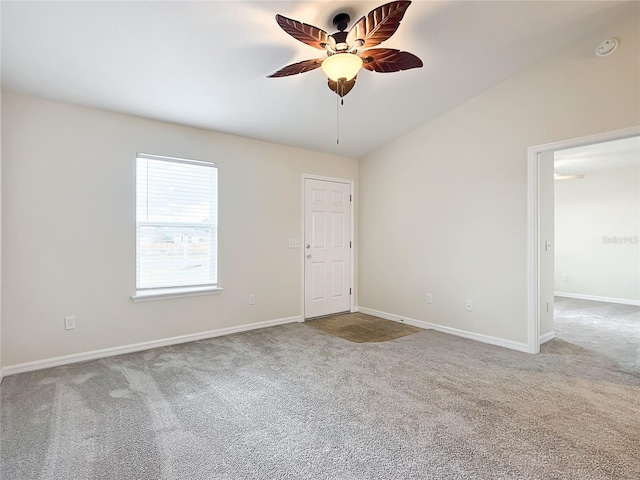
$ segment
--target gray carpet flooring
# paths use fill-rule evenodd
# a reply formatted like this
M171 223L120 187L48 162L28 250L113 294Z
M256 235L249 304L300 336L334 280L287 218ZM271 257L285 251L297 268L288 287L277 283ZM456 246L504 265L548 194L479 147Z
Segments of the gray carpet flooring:
M640 374L640 307L636 306L608 303L559 297L555 297L554 318L554 328L557 339L574 347L581 348L595 355L601 355L617 364L618 368L633 373Z
M640 376L622 372L604 357L568 352L528 355L428 330L388 342L356 344L298 323L7 377L1 388L1 479L363 479L640 479Z

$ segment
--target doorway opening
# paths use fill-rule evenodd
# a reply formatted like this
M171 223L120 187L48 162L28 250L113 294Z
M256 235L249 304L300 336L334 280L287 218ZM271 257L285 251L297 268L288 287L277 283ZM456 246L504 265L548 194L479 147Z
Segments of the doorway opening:
M529 352L539 354L542 343L549 342L543 349L578 348L608 357L626 369L640 370L640 299L638 295L640 280L638 225L640 210L638 199L639 178L638 151L640 127L626 129L529 148Z
M541 337L552 332L556 339L556 344L582 348L586 353L604 356L625 370L640 372L640 244L638 239L640 219L640 137L631 137L590 145L554 151L554 308L551 329L545 332L541 323Z

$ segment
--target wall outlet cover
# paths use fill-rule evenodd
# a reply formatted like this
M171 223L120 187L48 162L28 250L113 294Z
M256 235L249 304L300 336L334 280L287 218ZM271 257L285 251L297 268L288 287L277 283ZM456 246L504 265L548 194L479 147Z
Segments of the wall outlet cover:
M68 330L75 329L75 316L67 316L69 317L65 317L65 330Z

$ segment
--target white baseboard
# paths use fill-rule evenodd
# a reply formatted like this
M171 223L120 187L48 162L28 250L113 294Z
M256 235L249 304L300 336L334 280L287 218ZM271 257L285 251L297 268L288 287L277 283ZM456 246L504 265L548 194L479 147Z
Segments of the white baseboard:
M302 321L301 316L296 316L225 328L192 334L110 348L68 355L7 366L2 368L2 374L6 376L63 365L141 351L156 348L184 343L242 332Z
M554 292L554 296L586 300L627 305L640 306L640 300L624 299L612 297L607 297L573 293L561 292Z
M425 329L430 329L485 343L503 347L522 352L529 353L529 349L527 344L512 341L500 338L457 329L427 322L393 314L372 309L360 306L358 308L359 312L402 323L404 323Z
M555 331L551 331L539 337L539 344L541 345L555 338Z

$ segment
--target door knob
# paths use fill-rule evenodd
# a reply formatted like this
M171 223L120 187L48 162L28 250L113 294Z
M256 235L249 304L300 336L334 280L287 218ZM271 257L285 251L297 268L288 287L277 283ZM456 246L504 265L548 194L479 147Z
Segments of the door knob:
M310 249L310 244L306 244L306 249Z

